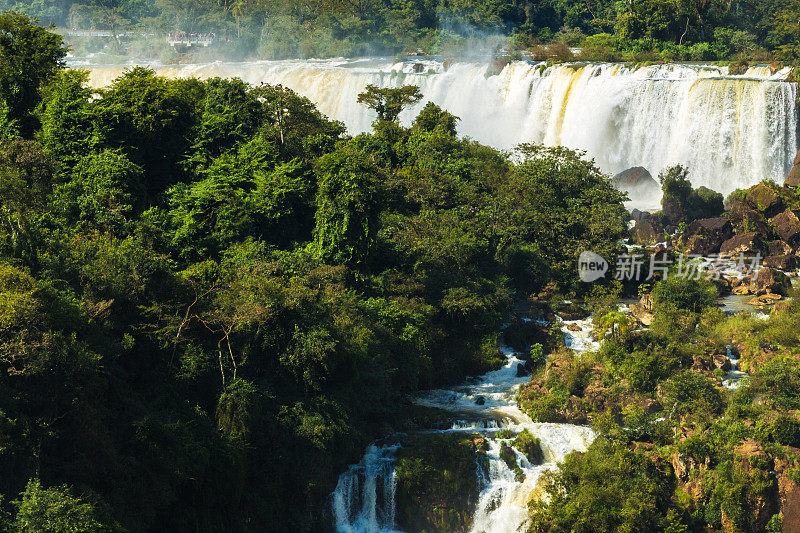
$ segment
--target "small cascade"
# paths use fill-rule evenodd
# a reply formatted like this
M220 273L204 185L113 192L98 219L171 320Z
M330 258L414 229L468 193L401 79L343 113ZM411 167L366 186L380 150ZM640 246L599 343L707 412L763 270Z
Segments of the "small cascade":
M394 445L377 446L373 444L369 446L362 460L340 475L337 486L332 496L332 511L337 533L388 533L395 532L395 493L396 489L395 458L398 446Z
M485 439L487 447L477 458L476 470L480 489L471 531L475 533L511 533L525 530L528 519L528 502L541 495L540 479L544 473L555 470L566 455L574 451L586 451L595 436L591 428L569 424L535 423L517 407L516 396L520 386L528 381L530 377L518 375L517 369L523 362L511 348L502 348L507 361L503 367L450 389L433 390L419 395L415 401L421 405L437 408L454 413L451 428L440 430L432 429L424 432L443 433L457 431L480 433ZM396 481L394 470L397 447L371 445L360 462L341 475L332 499L332 509L337 533L386 533L396 531L394 506ZM525 429L539 439L543 454L543 465L533 465L513 444L515 437ZM517 469L512 470L500 455L503 445L510 446L515 456ZM588 335L591 330L590 321L581 321ZM578 344L572 342L573 348L577 350Z
M726 388L735 390L741 387L743 378L747 377L747 373L743 372L739 369L739 361L738 352L732 348L729 344L726 348L726 354L731 363L731 370L724 376L722 384Z
M564 334L565 345L570 349L579 354L592 351L596 351L600 347L600 343L593 338L592 333L594 326L591 317L585 319L566 321L559 319L561 325L561 329Z

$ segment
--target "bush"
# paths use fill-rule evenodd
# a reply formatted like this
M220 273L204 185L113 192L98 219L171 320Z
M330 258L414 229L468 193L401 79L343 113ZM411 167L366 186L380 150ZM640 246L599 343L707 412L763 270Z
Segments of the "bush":
M655 313L670 307L676 309L690 311L694 313L701 313L706 309L715 305L718 297L718 292L714 284L706 280L694 280L687 276L672 275L658 282L653 289L653 305Z
M534 436L526 429L524 429L513 442L514 447L524 454L531 464L536 465L541 465L544 461L544 454L541 445L540 439Z
M771 430L772 436L775 441L780 444L795 447L800 447L800 422L795 418L785 415L781 415L773 422Z

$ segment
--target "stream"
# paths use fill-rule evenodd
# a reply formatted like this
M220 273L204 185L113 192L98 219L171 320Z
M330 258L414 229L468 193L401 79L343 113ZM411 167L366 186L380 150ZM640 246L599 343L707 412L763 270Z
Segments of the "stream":
M471 533L505 533L524 531L528 517L527 503L536 495L542 474L555 469L566 455L574 451L586 451L596 435L589 427L556 423L535 423L516 406L516 395L519 387L528 381L530 377L517 375L518 366L523 363L511 348L502 348L507 361L503 367L454 387L423 392L415 400L419 405L441 409L453 413L453 423L451 429L430 431L462 431L481 434L487 441L488 473L479 476L480 492L471 529ZM394 465L398 445L369 445L362 460L341 475L332 497L331 507L336 531L340 533L388 533L400 531L395 524L395 494L396 480ZM518 433L525 429L540 439L544 457L544 464L534 465L518 450L514 449L519 466L525 475L523 481L517 481L515 474L500 457L501 439L495 438L503 428ZM595 349L597 344L590 337L590 320L562 322L566 345L577 352ZM569 331L568 324L579 324L581 331Z

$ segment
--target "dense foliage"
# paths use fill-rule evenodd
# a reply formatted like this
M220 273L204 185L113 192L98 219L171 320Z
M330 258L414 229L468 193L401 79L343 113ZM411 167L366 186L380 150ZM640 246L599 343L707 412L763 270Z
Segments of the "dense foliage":
M457 118L430 104L409 128L399 126L395 112L416 90L405 88L400 103L363 96L366 104L391 103L372 134L349 137L341 124L328 120L307 100L279 86L250 87L238 80L169 80L143 68L130 69L101 92L86 88L86 72L62 69L60 40L15 14L0 17L11 43L25 38L24 57L8 53L0 41L4 77L29 92L18 102L19 90L0 94L11 119L0 143L0 518L14 531L194 530L199 531L304 531L320 528L326 501L345 465L355 461L368 441L409 423L408 394L420 388L454 383L497 366L499 331L511 302L555 279L565 292L575 284L574 262L584 247L609 252L624 230L622 196L611 188L610 180L574 152L529 147L516 159L456 135ZM39 58L42 68L29 69L28 56Z
M110 30L114 36L106 40L76 37L72 43L83 52L95 52L103 48L111 55L121 55L130 38L116 38L128 29L138 34L177 32L213 32L220 37L220 48L236 57L255 56L265 58L340 56L402 53L419 47L432 53L474 52L477 46L483 54L505 45L509 50L530 49L541 59L567 59L571 54L568 47L581 46L583 58L602 60L768 60L797 61L800 56L800 3L796 0L473 0L164 0L151 2L136 0L1 0L0 10L15 9L65 28ZM132 46L132 53L172 53L162 41L138 39ZM540 44L553 42L559 45L545 50Z

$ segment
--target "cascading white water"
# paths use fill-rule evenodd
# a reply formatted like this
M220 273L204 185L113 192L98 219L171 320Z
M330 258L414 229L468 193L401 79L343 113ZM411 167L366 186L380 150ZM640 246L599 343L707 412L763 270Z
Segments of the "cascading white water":
M554 470L559 462L568 454L574 451L585 451L594 439L594 433L590 428L568 424L535 423L517 407L515 399L519 387L530 378L518 375L517 369L522 362L511 349L505 348L504 353L507 359L505 366L481 377L474 382L451 389L430 391L420 396L417 401L421 405L448 410L456 413L500 417L504 422L498 425L488 423L485 428L476 423L456 423L451 430L477 431L483 433L488 443L489 472L483 483L473 521L471 533L506 533L523 531L528 519L528 502L537 495L542 474ZM521 483L500 456L500 441L498 433L501 428L516 434L526 429L540 440L544 456L543 465L532 465L523 454L516 450L517 463L525 476Z
M753 67L742 76L729 76L724 67L673 64L633 68L615 64L580 64L548 66L521 62L510 63L499 74L491 75L487 64L455 63L443 72L420 74L406 72L403 65L374 60L298 61L294 60L153 67L163 75L179 77L238 77L256 86L262 82L287 86L312 100L324 114L344 122L352 134L368 130L374 116L355 100L368 83L383 87L411 84L420 86L425 98L402 116L406 123L430 100L461 118L459 132L494 147L508 149L522 142L534 142L585 150L601 169L612 174L641 165L655 175L672 164L688 166L694 186L704 185L726 194L737 188L748 187L768 177L781 182L788 172L798 147L798 84L784 82L788 69L772 74L767 67ZM124 70L119 66L91 66L90 82L94 87L107 85Z
M390 533L395 531L395 501L396 479L394 467L394 456L399 446L386 445L382 446L370 445L361 461L357 464L351 466L347 471L340 475L337 486L332 496L332 507L334 523L338 533Z

